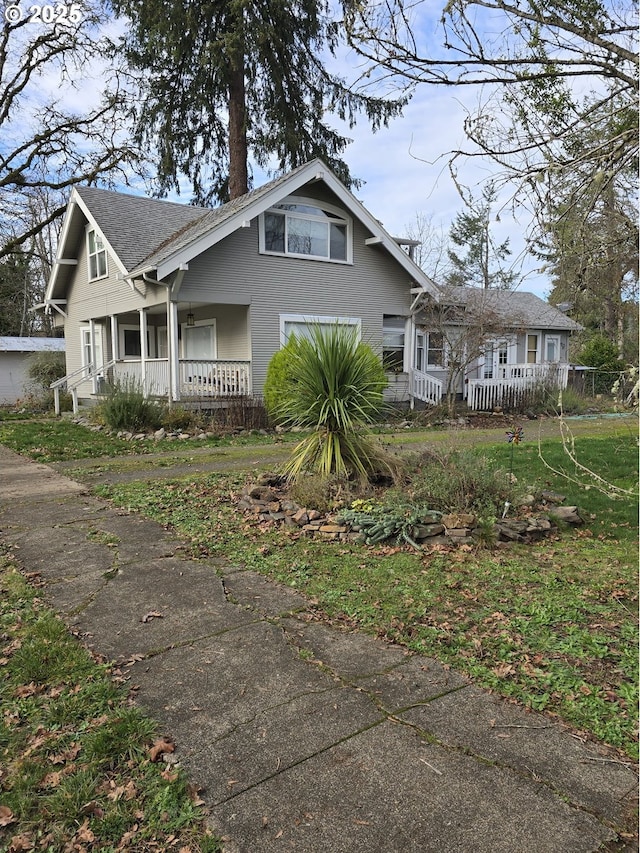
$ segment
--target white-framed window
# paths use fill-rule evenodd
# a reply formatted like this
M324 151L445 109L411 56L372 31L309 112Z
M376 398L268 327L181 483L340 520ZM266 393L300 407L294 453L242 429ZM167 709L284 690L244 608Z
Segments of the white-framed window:
M260 251L264 253L347 263L351 263L352 255L351 219L334 207L314 200L293 197L274 206L260 216Z
M183 357L188 360L197 361L205 361L217 359L217 346L216 323L214 318L203 320L197 320L193 326L182 324L181 336Z
M106 247L100 234L94 229L88 229L87 234L88 268L90 281L101 278L106 277L108 272Z
M140 327L136 325L132 325L120 324L118 329L119 335L119 357L124 359L131 358L141 359L141 348L141 342ZM147 357L151 358L155 357L155 346L153 328L150 326L147 327Z
M539 336L536 334L527 334L527 351L526 364L534 364L538 363L538 352Z
M432 332L427 332L426 338L427 368L441 368L445 366L445 348L444 337L442 333Z
M361 336L361 322L360 318L348 317L337 317L314 315L288 314L280 314L280 340L281 346L285 346L292 334L299 338L305 337L311 339L313 327L330 327L338 324L352 326L356 326L358 338Z
M397 373L403 372L404 367L405 334L406 318L396 315L383 315L383 366L386 371ZM422 370L423 368L416 365L417 369Z
M547 335L545 341L545 361L549 363L554 363L560 361L560 337L556 335Z
M91 330L89 326L83 326L80 328L81 342L81 358L82 366L87 368L91 366L98 368L104 364L103 356L102 337L102 325L96 324L94 328L94 339L92 348L91 334Z

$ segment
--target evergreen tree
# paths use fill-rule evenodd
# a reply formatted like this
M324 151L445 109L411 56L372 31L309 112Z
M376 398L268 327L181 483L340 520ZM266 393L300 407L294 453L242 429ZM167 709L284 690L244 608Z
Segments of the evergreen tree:
M451 226L449 237L451 244L465 250L465 254L460 254L453 247L448 250L450 269L445 279L445 284L456 286L472 286L485 289L511 289L516 285L517 277L514 271L505 267L504 263L511 254L508 239L501 243L496 243L492 237L490 224L492 204L495 200L495 189L491 183L484 188L480 201L470 200L467 211L460 212Z
M123 46L129 66L138 73L140 105L135 117L137 141L157 150L158 194L180 189L180 178L189 177L197 204L241 196L250 187L249 158L267 170L275 159L277 170L290 169L317 156L323 158L347 185L355 183L340 156L349 140L328 125L324 117L332 112L353 126L357 113L364 112L374 130L400 112L402 102L352 94L342 80L325 69L322 54L335 51L340 43L339 26L328 17L329 4L323 0L168 0L112 0L115 11L128 17L131 25Z
M595 112L592 130L571 147L570 153L581 165L553 180L537 254L547 261L553 285L549 300L554 304L571 303L571 315L589 331L602 333L617 348L618 356L636 362L637 356L638 247L639 232L637 217L637 161L632 157L624 169L615 169L605 164L601 170L593 171L590 163L580 161L580 145L589 150L593 143L591 137L615 132L621 119L621 112L614 100L602 114Z

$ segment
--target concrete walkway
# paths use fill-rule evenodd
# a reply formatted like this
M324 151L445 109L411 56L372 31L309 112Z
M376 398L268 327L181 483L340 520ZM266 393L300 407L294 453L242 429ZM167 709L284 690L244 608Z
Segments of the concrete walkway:
M155 523L115 509L68 478L0 447L0 537L11 545L24 570L41 573L49 602L92 649L126 666L138 701L177 743L176 755L207 801L214 830L225 839L226 851L248 853L294 850L305 853L407 853L579 853L635 849L618 843L618 831L634 831L630 815L638 793L635 772L615 754L583 741L555 721L500 700L432 660L356 633L344 633L315 621L304 597L257 574L217 562L188 560L184 546Z

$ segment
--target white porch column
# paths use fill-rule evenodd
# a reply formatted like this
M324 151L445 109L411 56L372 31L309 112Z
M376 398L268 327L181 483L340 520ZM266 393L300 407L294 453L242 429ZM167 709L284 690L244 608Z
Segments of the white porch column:
M168 294L167 317L168 336L167 334L169 371L170 385L170 402L180 400L179 377L179 351L178 328L178 307L176 302L171 301Z
M405 342L404 365L408 374L409 383L410 405L410 409L413 410L415 405L415 399L413 393L413 371L415 366L416 350L416 327L413 313L411 313L405 325ZM408 339L408 353L406 342Z
M110 320L111 350L111 359L117 361L119 358L119 338L118 321L116 315L111 315Z
M141 349L141 361L140 365L141 371L141 379L143 394L144 397L149 396L149 390L147 387L147 372L146 365L148 358L147 316L144 307L139 310L139 318Z
M96 348L95 342L96 340L96 325L94 319L89 319L89 330L92 366L92 393L97 395L98 387L97 371Z

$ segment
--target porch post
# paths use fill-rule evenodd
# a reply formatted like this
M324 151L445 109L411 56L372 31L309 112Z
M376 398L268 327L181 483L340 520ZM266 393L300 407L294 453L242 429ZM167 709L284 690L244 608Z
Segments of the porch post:
M144 398L149 397L149 390L147 387L146 374L147 376L146 363L148 358L147 335L147 318L145 309L141 308L139 312L140 338L141 344L141 380Z
M169 401L179 401L180 397L179 382L179 351L178 328L178 310L177 303L170 300L169 290L168 297L167 313L168 325L168 356L170 385L169 394Z
M409 342L409 350L408 355L405 350L405 360L409 381L410 409L413 410L415 405L413 372L415 365L416 339L416 327L413 313L411 313L408 320L408 336L406 333L407 329L405 329L405 339L408 338Z
M110 322L111 346L111 359L115 361L119 360L119 347L118 324L117 315L111 315Z
M97 376L96 350L95 343L95 336L96 332L94 319L89 319L89 327L90 343L92 362L92 394L97 394L98 387Z

